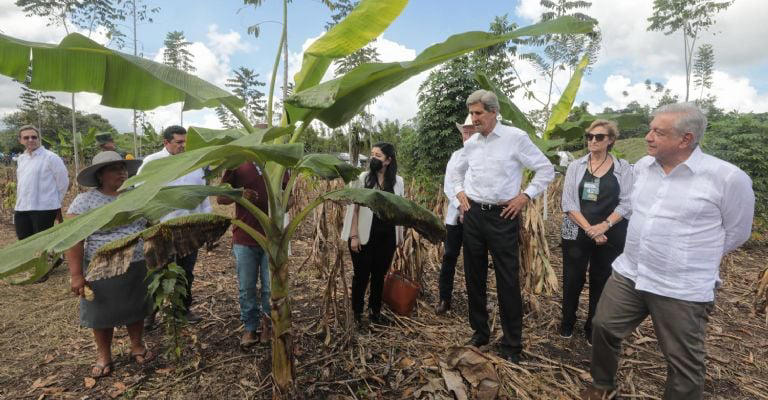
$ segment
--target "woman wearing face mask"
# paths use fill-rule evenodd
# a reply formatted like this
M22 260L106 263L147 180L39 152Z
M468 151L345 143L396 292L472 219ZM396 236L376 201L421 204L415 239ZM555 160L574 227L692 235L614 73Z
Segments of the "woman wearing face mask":
M563 291L562 320L560 331L562 337L572 337L579 299L589 268L589 300L588 313L584 326L587 342L591 345L591 321L604 286L612 271L611 263L623 252L630 211L630 192L632 180L632 166L625 160L619 159L609 153L619 135L616 123L605 120L596 120L589 127L585 136L588 154L572 162L567 168L562 195L562 208L565 215L562 230L563 274Z
M370 291L368 304L371 322L379 325L383 322L381 314L383 282L394 255L396 246L402 243L403 237L402 227L383 222L368 208L356 205L348 206L341 238L347 240L354 266L352 288L352 304L356 322L361 325L364 305L364 295L370 279ZM368 171L363 172L353 186L387 191L403 197L404 191L404 183L402 178L397 175L397 164L394 146L381 141L372 147Z

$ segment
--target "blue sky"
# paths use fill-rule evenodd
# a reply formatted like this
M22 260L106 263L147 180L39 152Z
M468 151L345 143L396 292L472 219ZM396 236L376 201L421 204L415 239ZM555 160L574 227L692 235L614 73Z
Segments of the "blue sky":
M244 66L254 69L266 81L271 69L281 26L265 21L278 20L282 12L280 0L268 0L258 9L234 0L209 1L149 0L148 4L162 7L152 23L140 27L141 50L147 58L160 59L164 35L171 30L183 30L192 45L198 75L221 86L233 68ZM652 8L652 0L594 0L592 8L586 12L598 19L604 35L603 47L592 73L585 78L578 100L590 102L591 111L598 112L605 107L621 108L633 99L649 105L657 102L644 89L643 81L647 78L661 82L678 94L684 92L682 37L644 31ZM768 3L764 0L737 0L733 6L717 17L718 22L709 33L701 34L700 43L714 44L716 61L715 85L709 93L716 95L720 106L729 110L766 112L768 108L768 52L760 38L768 37ZM539 0L499 1L470 3L456 0L414 0L376 43L383 61L407 61L428 46L441 41L453 34L471 30L486 30L495 16L507 14L510 20L522 26L536 21L541 12ZM300 66L302 49L323 32L325 23L330 19L330 13L318 0L295 0L289 7L289 68L292 75ZM64 34L62 28L46 27L43 19L26 17L10 0L0 0L0 30L5 34L33 41L58 42ZM377 118L411 119L417 112L416 90L427 74L423 73L378 100L371 108ZM78 95L78 103L87 110L103 114L121 130L128 130L131 112L107 109L98 105L97 95ZM18 84L0 76L0 115L14 110L18 100ZM150 116L155 124L161 126L173 123L178 114L178 105L156 109ZM218 122L210 111L185 113L185 122L215 128ZM526 80L535 77L535 69L518 60L516 64ZM258 39L246 34L247 26L263 21L261 35ZM513 98L525 111L539 106L516 93ZM556 79L561 88L568 79L566 72ZM66 104L69 97L58 93L56 97ZM533 90L543 89L539 83Z

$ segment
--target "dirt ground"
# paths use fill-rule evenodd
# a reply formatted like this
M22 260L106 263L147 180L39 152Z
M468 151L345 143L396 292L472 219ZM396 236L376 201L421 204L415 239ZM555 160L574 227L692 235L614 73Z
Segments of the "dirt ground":
M69 293L67 268L59 267L45 283L17 287L0 282L0 399L98 399L119 398L164 399L266 399L271 397L270 348L266 343L244 352L237 347L242 330L239 318L236 281L229 232L213 251L201 251L196 270L193 309L205 319L185 329L186 347L178 364L162 357L143 369L129 362L126 330L118 328L113 346L115 373L94 383L85 379L96 356L91 332L78 326L77 300ZM462 269L457 272L453 309L445 316L436 316L433 311L437 289L437 265L430 265L424 275L425 288L412 317L398 317L385 310L391 324L361 332L332 331L328 344L319 323L325 283L321 273L306 266L297 271L307 253L311 237L307 232L293 243L293 318L296 349L298 388L302 399L365 399L454 398L445 389L439 365L452 349L470 338ZM755 315L752 310L753 288L758 273L768 258L768 245L751 245L729 256L722 269L723 283L709 324L706 399L768 399L768 321L764 315ZM488 361L500 378L502 398L571 399L589 382L590 351L579 325L571 340L557 336L561 293L537 296L536 305L530 305L524 321L525 360L517 367L496 357L493 345L486 352ZM666 370L650 321L645 321L624 344L619 376L621 398L661 399ZM557 217L552 217L548 228L553 265L561 276ZM501 336L492 276L489 280L493 336ZM146 334L149 347L162 352L168 343L160 328ZM0 247L13 242L16 237L6 215L0 221ZM584 290L580 315L583 323L587 298Z

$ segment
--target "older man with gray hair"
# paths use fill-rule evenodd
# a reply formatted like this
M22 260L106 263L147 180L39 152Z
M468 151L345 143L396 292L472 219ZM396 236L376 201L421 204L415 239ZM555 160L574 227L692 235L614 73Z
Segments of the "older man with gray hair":
M527 133L519 129L498 123L499 103L495 93L485 90L478 90L471 94L466 102L473 123L480 134L475 134L465 142L463 152L456 165L452 183L464 217L463 241L465 261L465 270L470 324L475 333L467 344L479 347L489 343L490 335L488 324L487 292L488 251L493 258L503 338L500 344L501 355L510 362L519 363L522 347L522 303L519 280L518 246L519 214L530 200L543 192L554 177L554 168L547 158L533 143ZM523 172L526 168L535 171L535 176L521 193Z
M616 375L621 341L635 329L647 316L651 316L659 345L667 361L667 377L664 400L702 399L705 375L705 345L708 317L714 306L714 291L719 285L719 266L723 256L743 244L750 236L755 200L750 178L739 167L702 152L698 144L707 126L706 117L694 103L679 103L664 106L655 111L646 139L648 155L636 163L631 197L632 215L629 224L624 252L613 263L614 273L609 279L601 296L593 322L592 376L594 385L582 392L582 399L610 399L616 395Z

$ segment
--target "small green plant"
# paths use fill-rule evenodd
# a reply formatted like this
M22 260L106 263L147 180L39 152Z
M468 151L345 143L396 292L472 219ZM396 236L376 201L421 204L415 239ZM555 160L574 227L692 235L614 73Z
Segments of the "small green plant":
M2 201L1 207L6 210L11 210L15 207L16 197L16 182L10 181L4 184L1 191L3 200Z
M153 313L160 312L163 320L166 336L171 344L165 352L165 355L170 357L176 361L180 360L184 342L180 329L186 324L184 298L187 294L186 283L186 272L174 262L165 267L149 271L147 277L150 282L147 295L151 299L153 307Z

